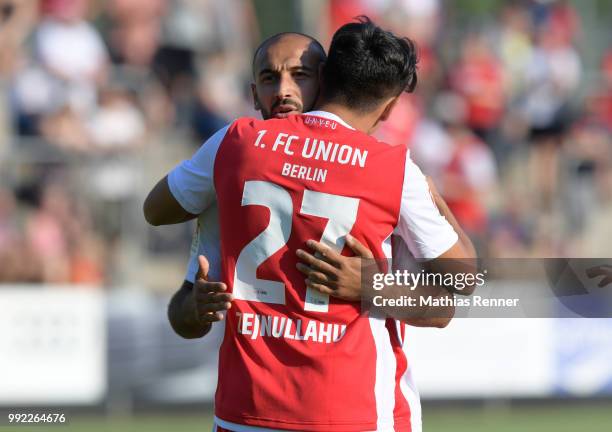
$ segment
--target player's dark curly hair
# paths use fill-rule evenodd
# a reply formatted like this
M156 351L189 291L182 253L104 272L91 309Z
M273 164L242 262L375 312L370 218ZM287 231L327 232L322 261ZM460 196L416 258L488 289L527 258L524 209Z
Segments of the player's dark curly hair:
M384 99L399 95L402 91L411 92L415 89L417 82L416 66L418 61L415 43L408 38L402 38L382 29L376 25L366 16L359 16L356 22L348 23L339 28L333 36L326 63L323 69L324 88L322 90L324 99L341 102L358 111L367 112L378 106Z

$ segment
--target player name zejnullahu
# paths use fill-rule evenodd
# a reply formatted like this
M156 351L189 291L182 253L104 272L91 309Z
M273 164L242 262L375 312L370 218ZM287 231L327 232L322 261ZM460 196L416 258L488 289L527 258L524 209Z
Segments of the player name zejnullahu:
M612 318L612 259L580 259L522 258L518 259L481 259L471 265L452 261L437 263L433 266L427 262L414 262L407 268L395 269L391 260L385 261L363 260L362 265L362 309L371 313L401 319L449 317L470 318Z

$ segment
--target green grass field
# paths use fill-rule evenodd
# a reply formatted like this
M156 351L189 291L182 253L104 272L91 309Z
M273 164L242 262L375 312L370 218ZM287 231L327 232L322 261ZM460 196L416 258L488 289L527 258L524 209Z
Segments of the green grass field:
M590 432L612 432L612 403L585 406L555 405L551 406L515 407L504 406L456 408L425 407L423 415L425 432ZM179 432L210 431L212 424L211 415L188 415L170 414L139 416L127 419L72 418L68 425L31 427L27 426L11 427L0 427L0 432L52 431L59 432L100 432L104 431L121 432Z

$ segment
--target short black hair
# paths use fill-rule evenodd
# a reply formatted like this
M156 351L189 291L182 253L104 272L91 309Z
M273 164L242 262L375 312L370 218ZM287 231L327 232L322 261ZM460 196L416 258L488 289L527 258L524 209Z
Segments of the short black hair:
M338 101L358 111L367 112L375 108L386 98L396 96L404 91L411 92L415 89L417 82L416 66L418 62L415 43L406 37L402 38L377 26L367 16L359 16L356 22L346 24L339 28L334 35L330 47L327 60L323 69L324 88L322 90L323 97L328 100Z
M326 52L324 48L319 41L312 37L306 34L298 32L282 32L273 35L267 38L259 44L254 53L252 60L252 68L253 76L255 73L255 63L261 51L275 41L286 35L297 35L302 36L310 40L316 51L318 51L322 62L326 60Z

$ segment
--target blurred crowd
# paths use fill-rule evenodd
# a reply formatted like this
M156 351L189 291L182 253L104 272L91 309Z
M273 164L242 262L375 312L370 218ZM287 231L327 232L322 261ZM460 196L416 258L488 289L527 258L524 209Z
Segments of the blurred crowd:
M130 225L145 223L137 217L126 220L126 216L141 206L142 192L139 188L142 166L139 162L153 141L164 141L167 146L181 146L187 141L192 148L235 116L253 114L247 95L252 46L259 38L254 10L250 1L228 0L221 3L214 0L115 0L105 1L73 0L0 0L0 249L0 281L100 284L114 281L125 238L134 231ZM178 131L180 140L167 139L174 131ZM183 246L188 249L188 235Z
M419 82L417 95L406 95L378 134L386 142L410 147L413 157L425 172L433 178L457 218L476 243L482 257L579 257L610 256L611 251L606 238L612 231L602 232L595 219L612 219L612 50L599 54L599 65L592 72L585 67L580 48L584 43L584 25L574 3L562 0L519 0L502 2L494 15L458 24L447 3L440 0L374 0L332 0L331 20L333 29L357 14L367 14L390 29L416 40L420 51Z
M131 224L145 224L137 218L124 222L123 209L140 205L139 161L155 141L167 146L196 146L228 121L242 115L254 115L249 91L251 55L261 36L252 0L39 0L0 0L0 281L106 284L113 281L123 237ZM596 238L610 254L594 219L610 210L612 198L612 50L600 53L596 70L586 69L580 48L587 30L573 4L565 1L504 1L496 12L468 26L457 26L450 5L440 0L329 0L324 44L339 25L365 13L384 27L417 40L420 53L418 92L402 97L391 118L376 134L393 145L407 145L424 171L432 177L462 225L474 239L483 256L589 256L594 247L583 239Z

